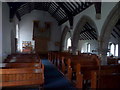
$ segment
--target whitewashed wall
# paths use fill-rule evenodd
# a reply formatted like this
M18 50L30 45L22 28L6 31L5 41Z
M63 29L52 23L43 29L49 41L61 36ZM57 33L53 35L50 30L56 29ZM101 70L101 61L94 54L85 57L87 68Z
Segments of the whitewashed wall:
M0 2L0 62L2 62L2 2Z
M11 53L11 34L10 36L11 32L11 29L9 19L9 15L10 11L9 13L9 8L7 4L8 3L2 3L2 36L3 34L2 38L3 36L2 42L3 48L2 46L3 54L3 59L9 54Z
M3 61L5 59L8 54L14 53L15 49L14 43L15 33L15 27L13 22L10 22L10 18L9 17L10 13L8 4L4 2L3 4L2 2L2 51Z
M22 41L32 41L34 46L34 43L32 39L33 37L33 21L35 20L39 20L41 24L42 23L47 22L52 22L51 33L51 38L50 36L51 40L48 44L48 48L50 51L53 50L59 50L59 47L58 47L53 44L57 41L60 41L61 31L60 32L60 27L58 27L57 22L52 16L51 18L51 15L47 12L43 11L33 10L32 12L27 14L22 17L20 22L19 23L20 38L20 43L19 41L20 45L20 47L19 47L21 51L22 49Z
M87 43L91 44L90 45L90 51L91 53L98 54L98 52L92 52L92 50L98 50L98 42L95 40L79 40L78 46L78 50L82 52L87 52Z

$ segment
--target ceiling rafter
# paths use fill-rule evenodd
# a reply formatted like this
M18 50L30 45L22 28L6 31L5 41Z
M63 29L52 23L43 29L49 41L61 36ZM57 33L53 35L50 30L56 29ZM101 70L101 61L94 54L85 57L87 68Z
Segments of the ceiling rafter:
M84 33L83 34L85 38L85 40L90 40L90 37L86 36L88 35Z
M58 5L66 12L68 19L66 19L66 21L69 20L70 26L73 26L73 17L71 13L61 2L57 2ZM60 23L59 22L59 24L60 24Z
M118 34L118 33L114 28L113 30L117 35L120 39L120 34Z
M59 9L60 9L60 6L58 6L55 11L54 11L52 15L54 16Z
M93 29L90 29L86 26L84 26L85 30L86 28L87 30L91 35L91 36L97 40L97 38L95 34L93 34L91 30Z
M84 2L8 2L8 4L10 8L10 19L12 19L16 13L17 18L20 20L21 20L21 17L26 14L31 12L33 10L41 10L48 11L51 15L52 16L57 20L59 25L60 25L67 21L68 19L70 23L71 28L73 25L73 17L79 13L87 8L86 6L90 7L88 6L92 5L86 2L82 3Z
M112 33L111 34L116 40L116 36Z
M117 26L114 27L120 32L120 28Z
M80 33L80 38L82 41L81 37L83 37L85 41L86 40L97 40L97 33L95 29L88 23L86 23L83 27Z

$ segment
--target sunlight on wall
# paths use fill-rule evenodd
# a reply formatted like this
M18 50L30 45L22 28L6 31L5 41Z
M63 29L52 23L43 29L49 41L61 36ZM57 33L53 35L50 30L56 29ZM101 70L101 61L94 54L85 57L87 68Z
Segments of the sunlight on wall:
M110 48L110 53L109 51L107 56L111 56L111 55L119 57L118 56L118 44L109 43L108 48L109 50Z
M116 56L118 56L118 44L116 44L115 55Z
M19 27L18 29L18 24L16 24L16 38L18 38L18 35L19 31L18 33Z
M115 50L114 44L111 44L111 51L110 51L113 56L114 54L114 48Z
M90 52L90 46L91 46L89 42L87 45L87 52Z
M71 47L71 38L68 38L67 43L67 49L68 51L69 47Z

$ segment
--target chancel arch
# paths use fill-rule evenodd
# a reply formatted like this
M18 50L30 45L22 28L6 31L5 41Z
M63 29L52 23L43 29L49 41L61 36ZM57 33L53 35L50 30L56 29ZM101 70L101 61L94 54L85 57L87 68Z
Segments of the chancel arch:
M98 40L97 42L98 38L98 34L96 26L94 22L91 18L87 16L83 16L79 21L80 22L78 22L73 34L72 45L72 51L74 55L76 51L79 51L83 53L88 53L87 50L88 52L87 48L87 44L85 43L89 43L91 46L89 50L90 50L89 53L93 53L98 54L97 50L98 52Z

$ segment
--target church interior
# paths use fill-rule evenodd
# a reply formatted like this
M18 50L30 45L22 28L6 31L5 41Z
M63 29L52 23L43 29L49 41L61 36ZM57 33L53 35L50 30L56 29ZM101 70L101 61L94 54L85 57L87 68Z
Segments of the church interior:
M68 0L69 1L63 2L56 2L53 0L53 2L0 2L0 68L0 86L2 90L39 90L54 89L75 90L79 89L83 90L100 89L111 89L120 88L120 2L91 2L87 2L80 0L72 2Z

